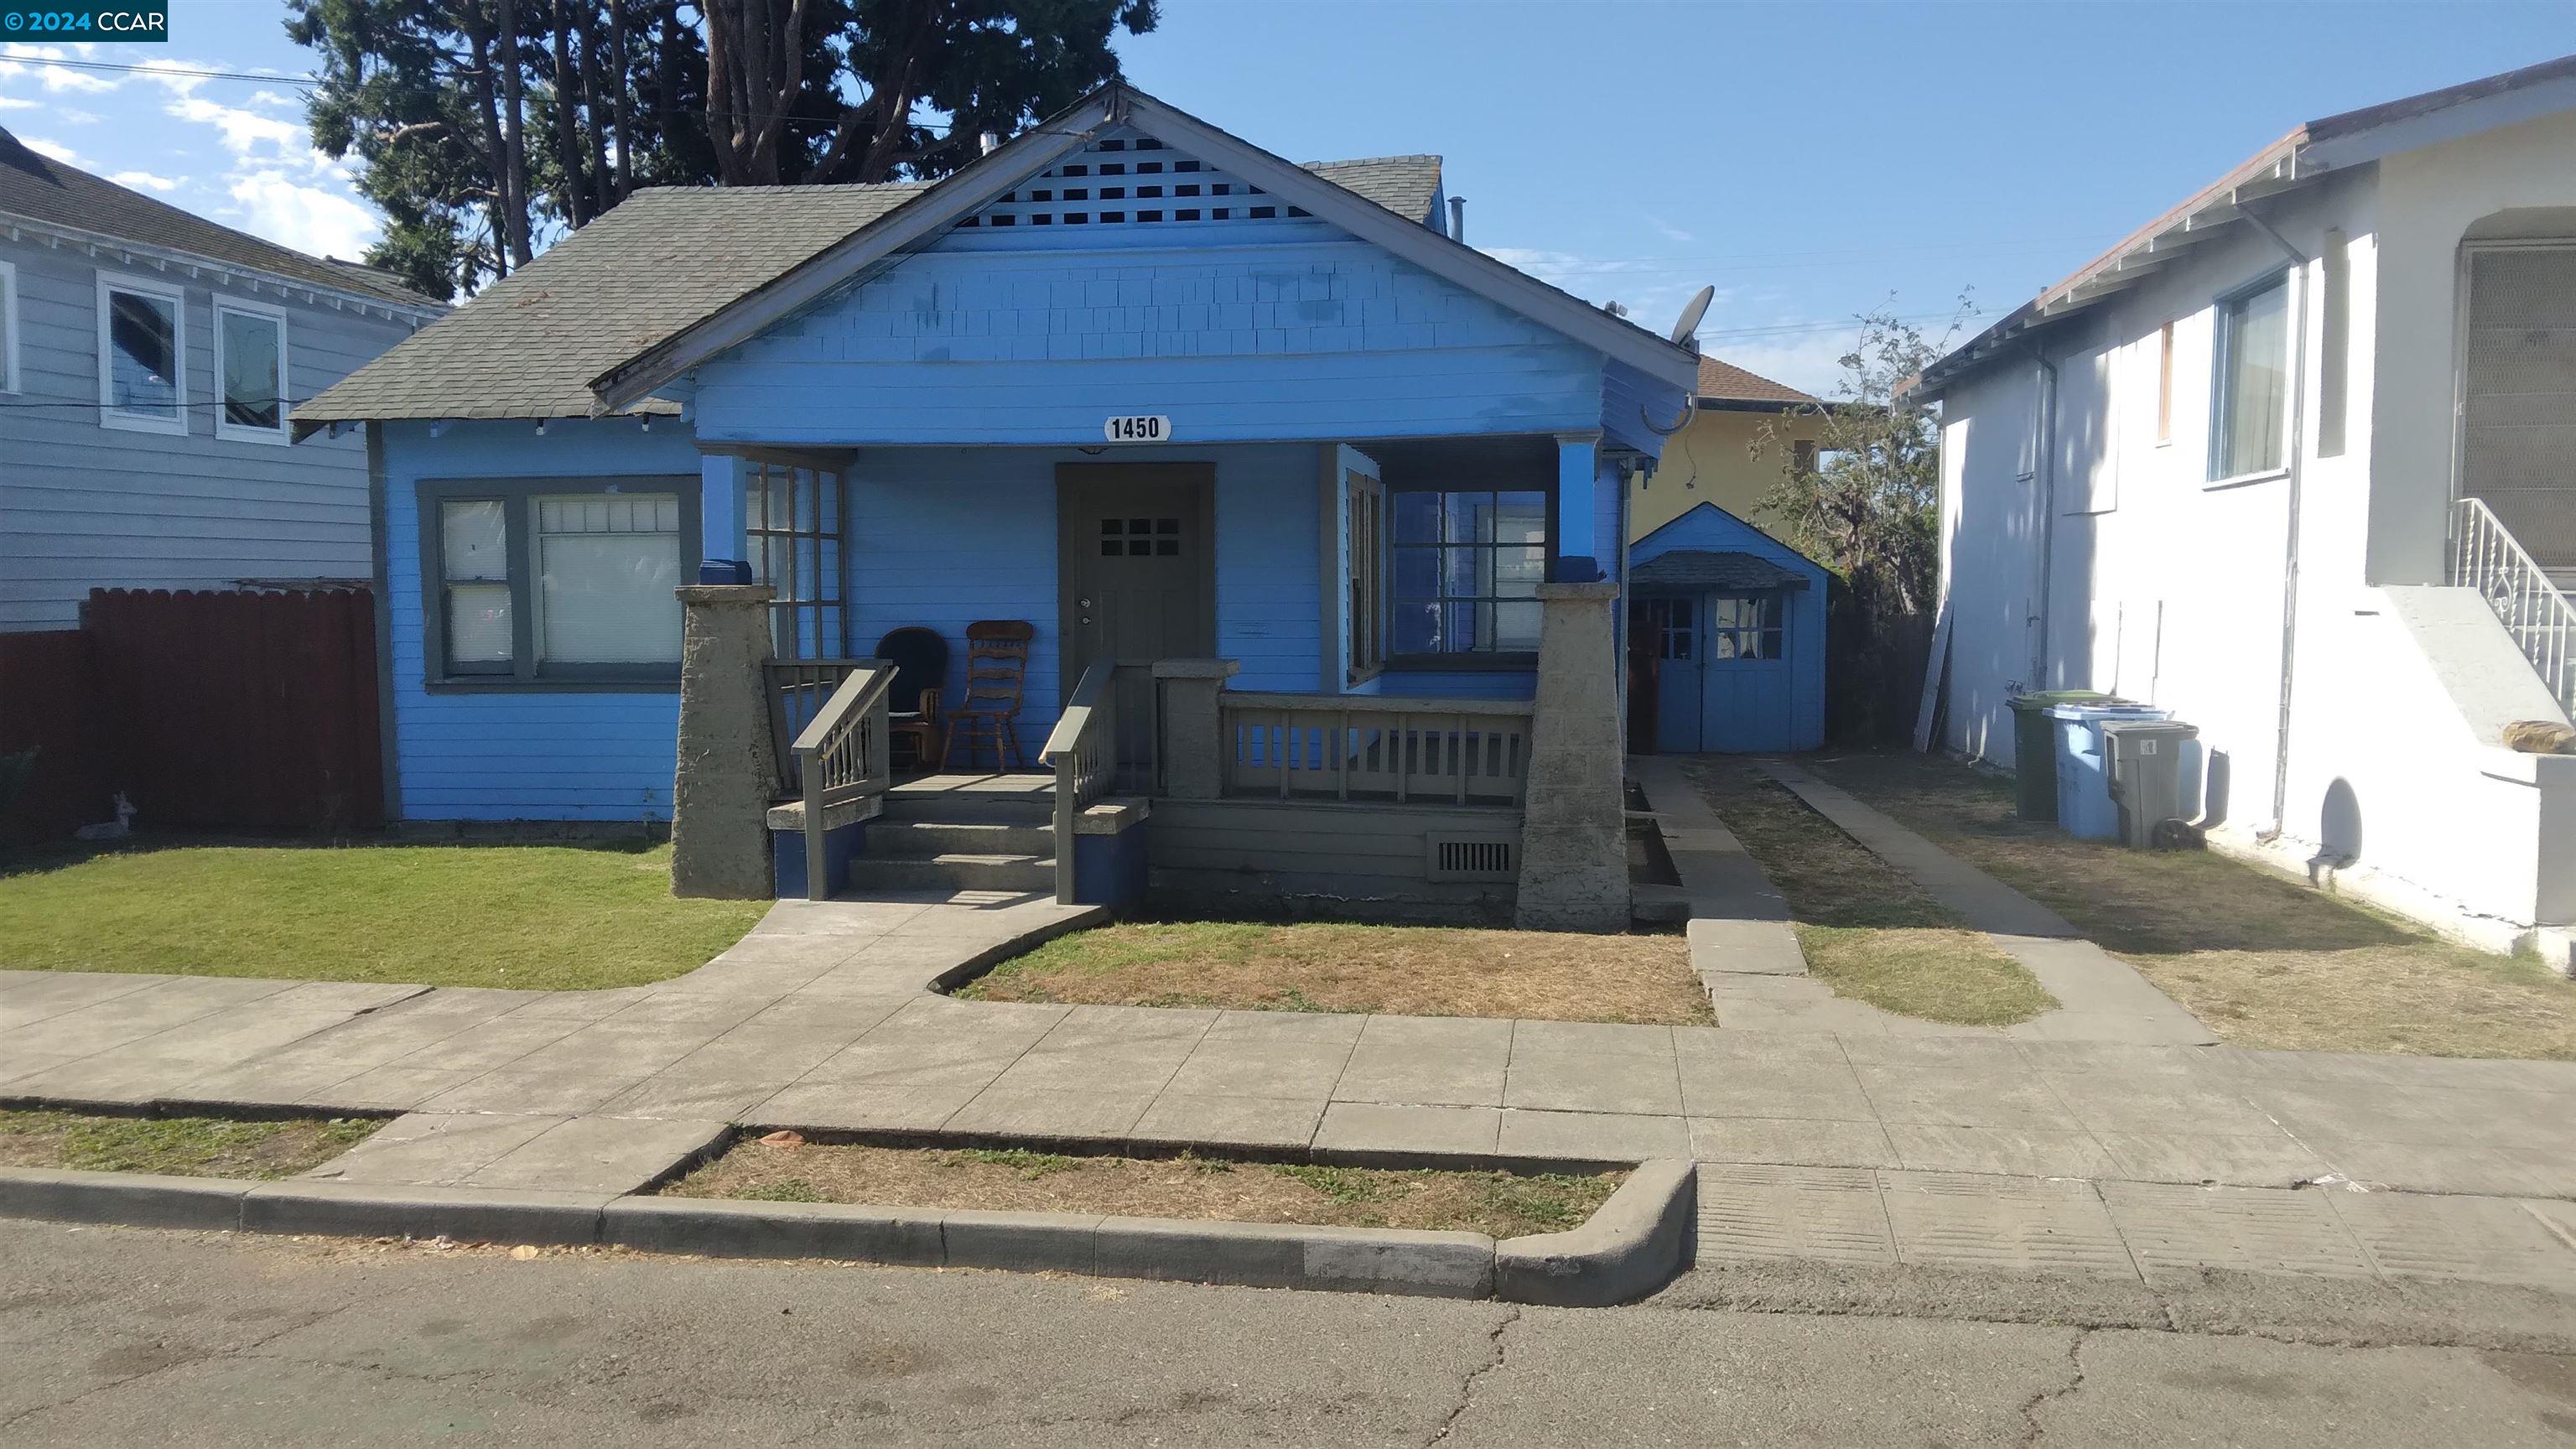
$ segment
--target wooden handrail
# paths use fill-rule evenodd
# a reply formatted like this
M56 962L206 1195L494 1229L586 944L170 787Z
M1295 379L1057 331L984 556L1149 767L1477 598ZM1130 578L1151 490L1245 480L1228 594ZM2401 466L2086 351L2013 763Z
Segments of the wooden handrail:
M1107 789L1117 773L1115 660L1105 658L1093 661L1081 675L1040 755L1055 771L1054 810L1056 897L1060 904L1075 904L1075 828L1082 809Z
M886 758L887 699L897 670L885 660L865 660L847 675L792 743L803 798L808 900L828 900L831 893L824 845L826 814L833 805L884 793L890 782Z
M1533 701L1521 699L1432 697L1361 694L1333 695L1311 693L1246 691L1227 689L1219 697L1221 705L1229 709L1245 709L1311 711L1328 709L1372 713L1529 717L1534 711Z

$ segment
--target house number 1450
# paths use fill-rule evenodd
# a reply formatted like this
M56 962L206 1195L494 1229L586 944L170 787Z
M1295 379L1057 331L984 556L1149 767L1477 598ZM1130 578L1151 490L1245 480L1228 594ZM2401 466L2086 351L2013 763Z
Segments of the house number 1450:
M1169 440L1173 436L1168 416L1154 415L1111 416L1105 421L1104 434L1106 441L1117 443L1155 443Z

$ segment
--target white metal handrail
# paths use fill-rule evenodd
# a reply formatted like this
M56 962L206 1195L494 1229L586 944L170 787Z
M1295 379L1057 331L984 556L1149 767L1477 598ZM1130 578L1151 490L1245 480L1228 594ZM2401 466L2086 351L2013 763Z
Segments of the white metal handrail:
M1230 796L1496 805L1519 805L1525 796L1534 710L1530 701L1304 694L1226 691L1220 695L1223 792Z
M1056 894L1059 904L1075 904L1075 826L1083 808L1113 788L1118 773L1116 665L1113 659L1100 659L1087 666L1043 747L1042 759L1055 770L1054 811Z
M2463 496L2454 503L2450 583L2473 589L2486 601L2563 709L2576 714L2576 608L2481 499Z
M884 794L890 783L887 755L887 699L897 671L888 661L860 660L792 742L803 800L808 900L825 901L831 894L824 846L827 811L850 801Z

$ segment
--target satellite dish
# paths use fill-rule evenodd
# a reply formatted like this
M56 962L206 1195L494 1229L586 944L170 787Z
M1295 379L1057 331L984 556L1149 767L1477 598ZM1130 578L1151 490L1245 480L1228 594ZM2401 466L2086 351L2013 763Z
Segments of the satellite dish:
M1702 287L1684 307L1670 334L1670 340L1678 345L1688 342L1698 327L1714 297L1714 289L1711 285Z

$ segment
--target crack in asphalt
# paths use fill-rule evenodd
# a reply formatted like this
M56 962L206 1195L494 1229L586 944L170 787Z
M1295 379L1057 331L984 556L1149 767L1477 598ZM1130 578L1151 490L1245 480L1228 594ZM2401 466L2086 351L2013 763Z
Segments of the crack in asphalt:
M1487 1334L1491 1351L1487 1362L1471 1370L1463 1377L1455 1404L1424 1442L1426 1446L1440 1443L1448 1438L1472 1404L1476 1387L1481 1380L1502 1367L1508 1352L1505 1336L1512 1327L1522 1321L1524 1309L1519 1305L1513 1305Z
M2025 1449L2040 1443L2046 1432L2038 1421L2038 1414L2046 1405L2073 1396L2081 1390L2086 1378L2086 1371L2082 1363L2082 1350L2090 1338L2101 1329L2081 1328L2074 1331L2067 1354L2069 1376L2065 1384L2033 1394L2020 1408L2025 1430L2020 1442Z

